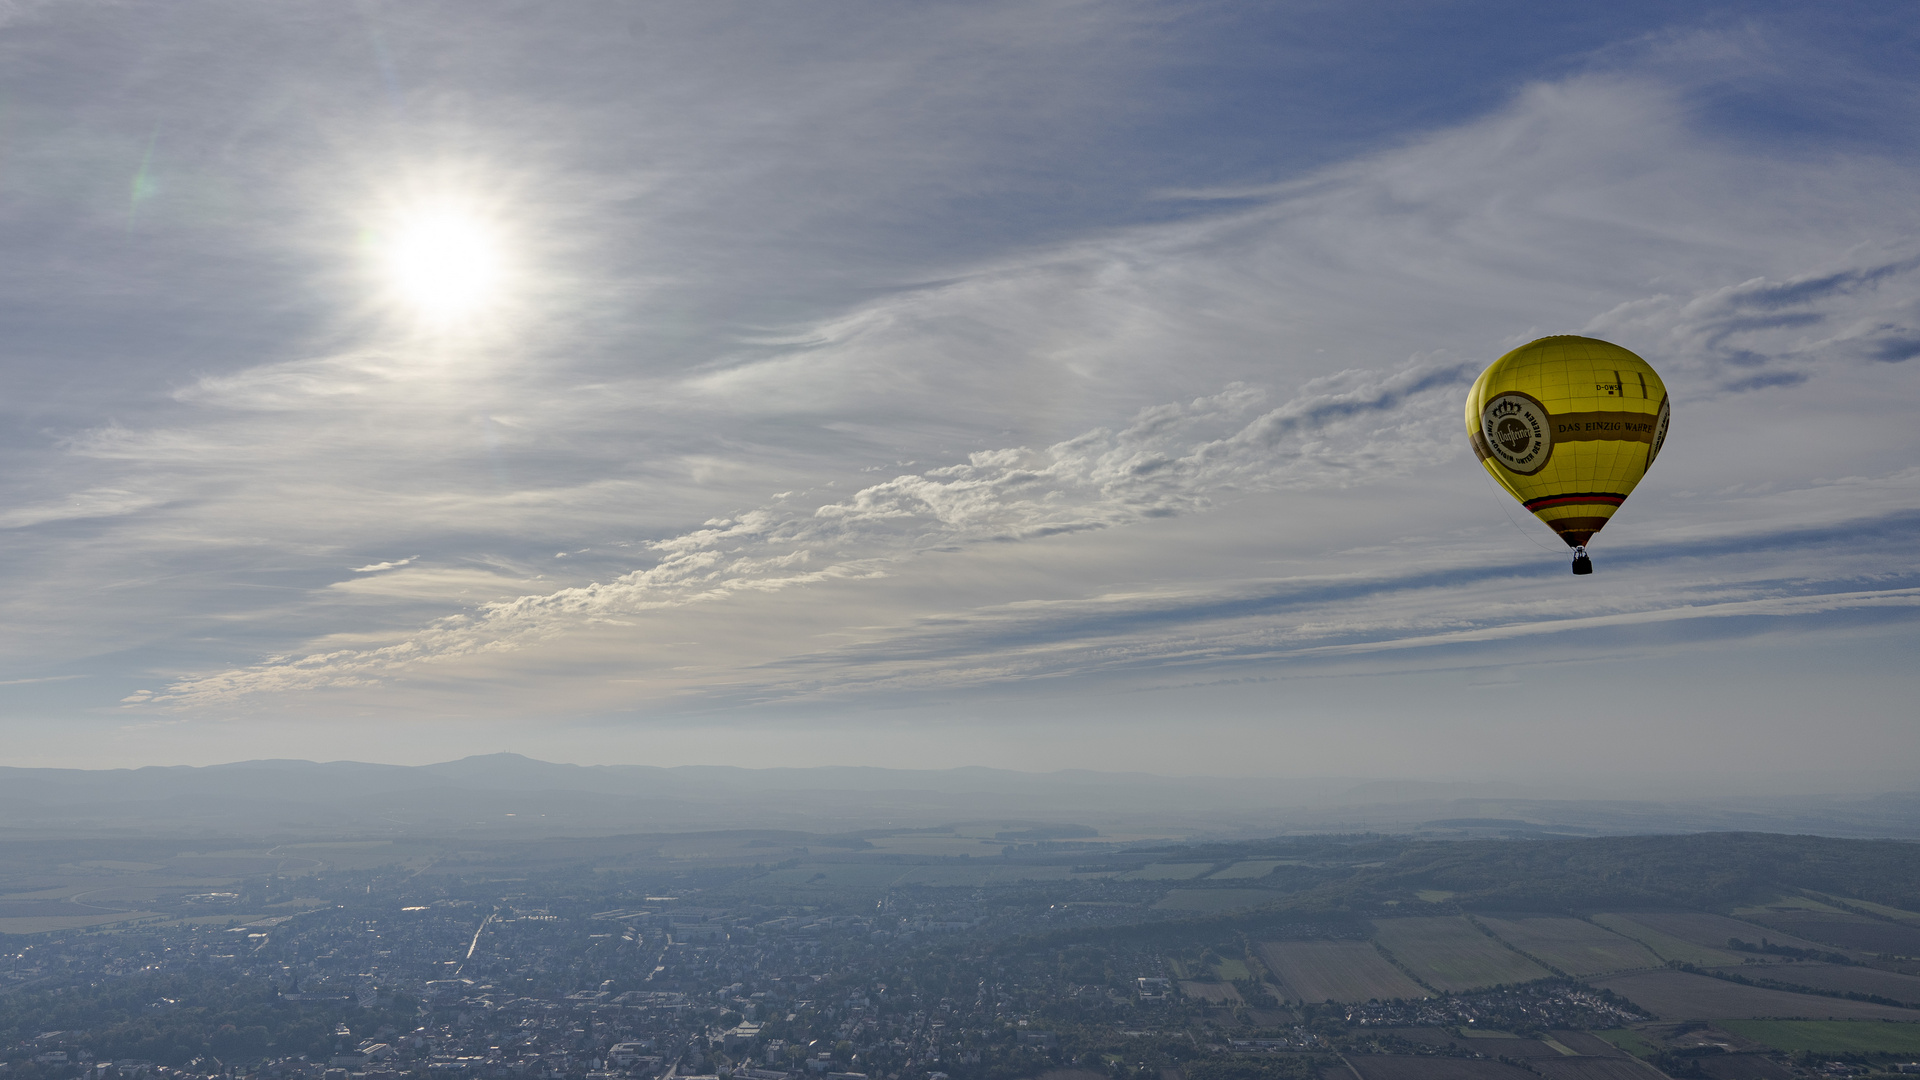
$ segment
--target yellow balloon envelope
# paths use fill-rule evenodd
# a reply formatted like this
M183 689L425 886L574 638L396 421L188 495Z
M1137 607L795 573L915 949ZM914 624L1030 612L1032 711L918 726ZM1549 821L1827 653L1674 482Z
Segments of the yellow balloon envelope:
M1554 529L1576 552L1575 573L1588 573L1592 569L1583 549L1635 488L1660 451L1667 433L1670 411L1665 385L1649 363L1625 348L1592 338L1567 335L1543 338L1509 352L1490 365L1475 382L1466 400L1465 417L1472 448L1487 471L1533 514Z

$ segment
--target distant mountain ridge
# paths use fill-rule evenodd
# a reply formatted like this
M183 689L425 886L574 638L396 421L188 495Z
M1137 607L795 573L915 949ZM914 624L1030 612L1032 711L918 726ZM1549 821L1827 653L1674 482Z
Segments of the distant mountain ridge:
M91 770L0 767L0 838L195 833L247 836L486 834L525 835L603 835L622 832L770 828L832 833L869 829L934 827L964 821L1087 826L1112 836L1229 837L1304 832L1425 832L1442 835L1645 833L1763 829L1857 836L1920 837L1920 794L1669 802L1559 799L1515 785L1330 778L1290 780L1164 776L1079 770L1037 773L969 766L934 771L845 766L757 769L732 766L573 765L499 752L421 766L272 759L212 765Z
M943 770L912 770L859 766L760 768L716 765L658 766L617 764L579 765L546 762L512 753L496 753L419 766L401 766L348 761L318 762L290 759L268 759L203 766L165 766L93 770L0 767L0 782L10 797L93 797L94 793L177 792L188 781L203 791L288 795L323 784L327 790L372 792L425 785L472 790L592 792L624 796L673 790L691 793L714 788L801 791L860 791L1017 792L1043 786L1052 789L1110 789L1119 785L1137 789L1181 790L1202 785L1273 795L1278 782L1294 797L1265 799L1279 805L1325 800L1348 788L1380 782L1361 779L1313 779L1277 782L1269 779L1168 777L1141 773L1104 773L1081 769L1039 774L969 765ZM1512 785L1479 785L1485 794L1513 792Z

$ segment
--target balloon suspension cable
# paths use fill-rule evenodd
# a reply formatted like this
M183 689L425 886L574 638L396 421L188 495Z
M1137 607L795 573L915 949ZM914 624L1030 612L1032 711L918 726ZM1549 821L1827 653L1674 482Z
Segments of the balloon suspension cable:
M1489 474L1482 470L1495 495L1496 501L1502 510L1503 514L1520 534L1526 538L1535 546L1544 552L1553 553L1560 550L1541 543L1537 537L1511 514L1512 495Z
M1574 548L1574 557L1572 563L1572 573L1576 575L1589 575L1593 573L1591 560L1584 545L1579 545Z

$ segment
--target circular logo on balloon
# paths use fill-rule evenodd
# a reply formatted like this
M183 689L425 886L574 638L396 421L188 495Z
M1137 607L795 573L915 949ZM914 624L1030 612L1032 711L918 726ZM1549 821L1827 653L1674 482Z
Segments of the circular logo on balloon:
M1482 412L1482 436L1490 455L1508 469L1522 475L1533 475L1546 465L1552 451L1550 415L1542 403L1530 396L1516 391L1500 393L1488 401Z
M1648 457L1647 464L1650 467L1662 449L1668 430L1670 416L1669 399L1663 396L1656 419L1652 442Z

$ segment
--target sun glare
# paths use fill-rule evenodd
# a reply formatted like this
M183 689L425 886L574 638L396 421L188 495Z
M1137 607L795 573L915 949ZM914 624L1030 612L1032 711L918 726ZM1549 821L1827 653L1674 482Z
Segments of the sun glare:
M500 242L495 230L482 218L460 207L437 207L404 215L392 230L383 251L384 269L395 300L425 321L442 324L479 316L498 299L504 269Z

